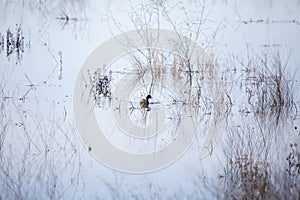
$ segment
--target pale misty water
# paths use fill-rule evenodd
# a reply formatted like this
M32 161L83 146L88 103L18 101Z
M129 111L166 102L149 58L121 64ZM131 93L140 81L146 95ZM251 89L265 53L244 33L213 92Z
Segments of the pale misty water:
M139 79L133 56L124 55L116 60L104 71L99 72L100 79L107 75L112 93L105 93L108 97L101 96L97 99L94 110L98 124L111 143L129 152L136 153L155 152L163 149L177 137L178 126L182 125L180 117L188 105L199 110L194 115L198 134L188 150L176 161L164 168L151 173L133 174L116 171L97 161L89 151L93 150L83 145L74 122L73 95L77 77L84 62L95 48L115 35L142 27L145 13L139 2L111 1L51 1L43 0L39 2L17 0L13 1L1 0L0 5L0 102L1 106L0 119L0 154L1 158L0 185L0 199L182 199L218 199L227 197L233 187L237 197L245 191L232 186L246 181L235 167L230 167L230 160L236 161L251 158L253 162L262 163L260 177L267 177L274 194L278 194L277 198L284 198L299 190L300 153L299 89L300 37L300 4L299 0L279 1L245 1L225 0L206 2L198 43L209 54L214 53L216 66L213 72L204 68L198 68L190 80L184 72L172 71L176 55L171 52L159 50L165 57L164 63L165 71L159 71L156 85L152 86L150 81L144 84L142 80L151 80L151 76ZM184 2L168 1L166 9L171 11L169 17L181 33L194 39L195 35L190 33L186 28L186 22L195 23L193 16L199 16L200 12L197 1ZM272 79L281 75L277 68L269 70L258 68L267 60L270 65L278 63L277 52L281 53L280 58L286 85L282 85L284 103L278 109L268 105L275 104L272 99L278 100ZM160 135L143 143L133 137L128 137L118 123L124 124L129 120L137 127L150 129L143 136L149 136L154 131L160 131ZM150 101L150 109L146 117L139 109L139 101L149 93L149 87L153 97ZM135 76L139 81L122 86L125 90L122 99L116 99L115 93L119 80L130 80ZM160 29L174 30L174 26L161 14ZM211 134L219 138L216 144L206 144L209 148L204 153L205 140ZM154 10L160 5L161 1L144 3L145 7ZM148 27L157 28L156 14L152 14L152 20ZM230 172L241 179L230 182ZM263 172L268 161L270 175ZM175 85L179 92L169 88L168 84ZM88 87L85 95L95 95ZM191 99L183 90L191 91ZM148 59L140 58L145 66ZM186 86L191 80L192 88ZM159 118L163 112L165 115L163 119ZM138 51L131 54L140 55ZM280 179L285 176L291 179ZM296 184L289 188L290 183Z

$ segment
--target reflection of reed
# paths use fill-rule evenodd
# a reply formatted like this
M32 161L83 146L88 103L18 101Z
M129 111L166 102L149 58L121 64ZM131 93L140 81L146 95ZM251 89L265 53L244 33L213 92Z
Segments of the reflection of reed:
M30 0L26 1L22 0L4 0L0 2L1 10L4 15L8 16L12 13L19 13L23 21L30 21L29 17L37 18L37 15L27 15L30 14L38 14L38 17L41 18L41 24L39 24L41 30L40 35L48 34L49 25L55 21L55 25L58 22L62 29L72 29L71 32L73 32L76 38L78 33L83 32L87 30L89 20L86 8L87 8L87 4L91 1L82 0L72 1L66 1L64 0L55 2L47 0L38 0L40 1Z
M80 17L76 16L79 14L76 12L75 11L74 16L71 17L71 16L64 11L63 10L61 16L55 18L61 22L61 28L63 29L67 28L71 26L74 30L80 31L86 29L86 27L89 25L87 24L89 20L86 16ZM72 10L74 10L73 8Z
M263 121L269 121L270 118L274 118L277 126L282 120L286 119L293 114L294 101L293 94L293 81L289 75L286 70L286 66L283 65L279 52L274 53L270 53L266 54L262 57L253 58L248 61L247 67L245 67L245 84L248 102L251 106L254 113L256 115Z
M29 48L29 41L26 41L24 36L23 35L23 30L21 26L22 25L16 25L16 31L14 32L12 32L10 28L6 30L6 35L0 33L0 53L1 55L2 51L5 51L5 56L9 59L14 53L16 56L16 62L17 64L21 62L23 55L24 51L25 53L26 48Z
M300 24L299 20L294 19L288 20L278 20L262 19L251 19L247 20L239 20L235 22L246 24L258 24L262 23L263 24L291 24L300 25Z
M256 118L254 112L249 116L242 116L229 120L225 141L223 149L227 162L224 174L223 197L231 199L284 199L288 197L296 200L299 196L298 191L300 186L298 181L300 177L298 164L297 151L297 143L290 145L290 152L286 159L286 151L281 151L287 147L287 138L290 138L292 133L291 130L287 130L290 126L279 127L270 125L264 126L264 122Z
M27 108L28 102L22 102L18 101L18 94L12 93L3 89L9 80L5 78L10 76L2 76L0 83L0 179L0 199L66 199L74 197L80 189L81 181L81 149L74 134L75 127L65 122L62 118L57 115L55 105L50 105L50 112L46 111L38 105L34 106L31 103ZM31 82L28 86L31 88L35 87ZM9 68L8 70L4 73L9 73Z
M110 107L111 95L111 73L107 74L106 71L105 66L103 69L99 68L92 74L91 75L88 71L88 76L90 83L91 88L89 88L83 92L83 95L88 92L89 93L87 98L90 99L91 97L95 101L95 105L96 105L105 110L109 108Z
M197 61L197 64L191 65L184 60L187 60L175 52L167 52L162 50L156 49L149 49L148 51L140 53L143 55L136 54L130 55L132 62L133 67L136 71L138 75L138 79L143 80L144 76L150 73L152 77L152 82L159 82L163 85L166 81L172 81L172 84L178 85L179 88L181 88L180 93L182 94L180 99L174 99L174 103L182 102L184 104L192 105L198 107L202 105L203 107L203 101L206 101L208 97L204 95L208 95L208 91L213 89L214 82L218 79L217 73L215 67L215 59L213 55L203 58ZM151 94L151 84L149 90ZM139 53L142 51L140 49Z
M223 178L225 182L224 186L225 190L223 197L233 199L284 199L287 197L295 199L299 197L298 191L300 186L297 183L288 189L285 186L294 181L294 177L286 176L286 165L290 167L292 162L289 158L293 156L295 151L292 150L288 158L288 165L285 162L285 149L287 145L287 141L292 138L291 125L291 121L294 117L293 79L288 74L279 53L268 52L262 56L252 57L248 55L248 60L244 61L234 57L233 62L226 62L224 72L225 87L230 88L229 93L235 104L245 107L236 113L236 107L233 103L232 116L227 119L227 125L223 149L227 162ZM228 81L227 77L238 80L235 82ZM230 65L235 69L234 71L228 70ZM239 69L241 73L236 73Z

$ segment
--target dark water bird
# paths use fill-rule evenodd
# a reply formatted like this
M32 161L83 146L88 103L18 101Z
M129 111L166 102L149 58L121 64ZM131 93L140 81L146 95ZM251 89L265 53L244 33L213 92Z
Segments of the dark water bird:
M147 97L146 98L141 100L140 103L141 108L148 108L149 104L149 99L152 98L151 95L147 95Z

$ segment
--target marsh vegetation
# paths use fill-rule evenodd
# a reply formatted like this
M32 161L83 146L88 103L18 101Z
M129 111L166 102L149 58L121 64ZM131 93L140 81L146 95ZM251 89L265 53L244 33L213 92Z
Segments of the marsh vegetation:
M40 26L36 34L30 32L31 25L14 19L10 21L8 10L6 26L0 29L0 199L226 199L300 199L300 140L299 95L296 56L299 50L271 44L242 44L243 54L218 50L221 40L218 36L225 26L234 23L247 27L277 25L285 25L293 30L300 25L298 19L243 19L240 14L231 22L226 21L225 25L210 19L211 3L204 1L190 3L158 0L144 3L130 2L122 12L114 8L114 3L107 5L112 11L96 19L89 16L92 1L67 2L63 1L1 1L1 10L17 9L29 13L38 8L33 15L41 16L43 23L34 21ZM96 148L84 145L79 137L73 118L72 102L69 98L73 88L69 83L73 83L78 71L87 75L82 81L82 101L87 104L92 101L99 125L106 131L105 135L114 145L133 153L144 153L155 152L165 148L181 134L186 134L190 129L184 125L184 114L187 110L191 113L197 134L186 154L191 157L183 156L171 166L154 173L137 175L126 174L104 167L90 155ZM90 31L97 34L103 30L94 28L100 26L106 29L110 38L134 28L143 44L143 48L137 47L129 38L119 42L126 48L135 48L104 66L98 66L95 71L82 71L78 70L85 57L95 46L86 47L87 40L100 42L85 34ZM150 129L152 122L159 135L154 137L146 130L144 134L153 138L142 142L134 137L121 136L121 125L128 120L141 129ZM173 50L159 48L158 42L164 29L173 30L178 40L169 41ZM141 108L140 101L150 95L148 109ZM74 51L73 43L80 46L83 52ZM22 5L19 9L12 5ZM294 38L296 44L300 39ZM156 117L162 113L163 118Z

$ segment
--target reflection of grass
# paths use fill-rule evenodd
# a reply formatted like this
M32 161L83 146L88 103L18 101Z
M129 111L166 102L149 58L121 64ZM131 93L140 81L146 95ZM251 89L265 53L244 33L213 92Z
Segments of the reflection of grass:
M246 90L248 98L248 103L252 106L254 113L260 116L266 116L275 115L276 119L276 124L278 124L280 118L286 118L290 113L294 105L293 94L293 80L290 80L286 70L286 66L283 65L279 52L274 53L276 54L268 53L263 58L259 57L256 59L250 59L245 69L246 77Z
M226 196L232 199L264 199L269 198L272 193L272 185L270 179L270 170L268 162L270 158L270 146L272 139L272 137L259 129L259 126L254 125L251 123L244 122L241 126L229 128L230 130L227 137L227 144L224 149L229 164L227 165L225 178L226 182Z
M88 100L91 96L94 101L95 101L95 105L99 106L104 109L105 109L109 108L111 99L111 72L107 73L105 67L101 68L99 68L91 74L90 75L90 71L88 71L88 76L90 83L91 89L90 87L88 91L85 91L82 93L89 92L89 96Z
M236 106L246 106L245 110L237 116L237 113L232 113L234 117L228 119L227 130L224 149L227 164L225 170L225 191L224 196L233 199L280 199L289 196L295 199L299 198L299 194L297 190L299 186L286 190L285 185L291 183L291 177L286 172L283 153L286 144L277 142L280 141L284 142L291 134L290 125L289 121L293 119L293 114L292 110L294 105L293 92L293 81L289 76L278 52L268 52L261 57L249 58L245 63L239 60L235 60L231 63L240 63L240 66L235 65L226 69L225 73L225 77L234 77L237 71L241 69L241 73L237 75L237 81L230 85L233 92L246 91L244 98L236 98L235 102ZM285 173L285 178L280 177ZM231 94L235 99L235 94ZM290 155L295 155L295 153L290 153ZM233 71L229 70L234 67Z
M236 158L235 160L231 160L229 170L230 168L230 181L229 186L230 185L228 189L231 190L231 198L236 199L265 199L269 198L273 192L273 187L270 181L269 168L267 162L263 162L255 161L250 157L246 154Z
M174 53L170 56L155 48L145 53L143 59L137 56L131 57L132 62L141 80L147 71L151 73L154 79L163 81L166 74L171 74L173 79L182 86L182 99L174 100L174 104L178 103L198 107L205 113L210 114L213 106L224 106L224 99L214 97L219 96L220 92L226 93L229 102L228 107L237 106L241 104L249 106L249 118L243 118L237 126L228 119L226 144L224 151L226 158L225 174L223 178L225 185L213 181L209 187L219 189L208 197L215 198L226 197L230 199L299 199L300 165L300 153L298 145L294 142L290 145L286 160L273 160L277 157L276 150L282 153L283 149L277 148L283 137L288 137L289 131L285 130L289 128L283 119L290 117L294 102L293 91L293 80L289 80L286 68L283 64L279 53L271 54L249 59L237 69L242 71L240 75L239 83L245 87L246 98L242 99L243 102L235 101L228 92L233 91L239 93L240 91L232 90L233 85L226 84L217 79L216 58L210 54L204 63L189 63L189 56L181 57ZM6 94L0 86L0 199L34 199L47 198L51 199L68 198L66 194L75 193L80 185L80 176L81 166L80 153L73 134L74 129L68 126L54 114L49 118L40 116L38 112L33 112L25 117L22 105ZM189 190L176 191L171 194L166 193L163 186L142 182L143 184L135 186L127 190L122 190L118 184L105 184L113 199L160 199L164 198L175 199L194 199L203 197L202 191L205 185L195 185ZM90 77L93 86L92 91L96 101L111 96L110 85L111 78L97 71ZM58 5L54 5L52 1L44 0L40 1L21 1L34 9L39 4L43 4L43 11L48 12L47 4L55 8L66 7L69 2L63 1ZM58 19L66 23L79 20L75 9L75 14L67 10ZM156 10L159 14L163 13L174 27L174 31L181 32L174 24L167 6L157 1L163 5ZM196 18L197 24L188 20L189 24L185 31L197 35L202 31L191 31L190 26L196 25L200 26L203 20ZM21 47L22 32L18 32L15 47ZM237 70L235 65L235 72L228 69L223 73L230 78ZM284 127L272 128L274 115L276 125L281 124ZM13 45L12 34L9 30L6 35ZM179 44L183 52L189 45ZM227 109L230 114L235 115L234 109ZM79 5L85 5L84 1L78 1ZM148 13L151 17L153 12L149 8ZM262 122L271 122L265 127ZM143 26L150 27L145 20ZM172 58L171 63L167 61L168 56ZM8 48L7 54L11 54L11 50ZM70 9L77 7L71 4ZM11 1L3 1L7 4ZM211 94L211 90L216 92Z
M0 137L2 144L0 162L0 199L58 199L67 196L74 196L80 186L79 180L80 176L80 154L79 149L71 133L74 130L69 130L62 125L62 121L57 120L53 121L49 120L43 120L40 115L37 119L26 119L21 123L15 126L9 122L6 137ZM34 124L34 121L38 121L38 124ZM6 134L2 132L1 135Z
M40 1L32 0L26 0L28 1L20 0L4 0L0 2L0 7L4 7L0 10L5 12L9 16L10 12L15 13L23 13L21 17L24 18L30 13L38 13L43 20L41 27L45 28L45 24L44 19L52 20L56 19L61 22L61 27L64 28L68 25L74 25L71 27L75 28L71 31L77 30L81 30L86 29L87 25L86 22L89 20L87 16L86 9L87 5L89 1L83 0L69 1L63 0L59 1L45 0L38 0ZM80 24L80 22L84 22Z
M2 79L0 83L0 184L0 199L49 199L74 198L81 184L80 181L81 167L80 149L77 143L74 133L74 127L71 126L58 116L53 108L49 113L40 110L39 106L33 107L32 105L27 107L28 102L19 101L16 95L5 90L6 80Z
M16 64L20 63L22 59L24 53L26 49L30 47L30 41L27 41L27 37L26 39L23 34L23 30L21 26L17 24L16 27L15 31L12 31L9 27L6 32L2 34L0 31L0 54L5 51L5 55L9 60L11 56L14 55L16 56Z
M202 106L208 109L214 97L218 96L218 93L212 94L212 91L223 88L219 79L217 70L216 69L216 59L212 54L204 58L199 58L196 64L192 65L187 62L188 58L184 58L175 52L167 52L163 50L155 49L148 49L148 51L143 51L141 50L136 54L130 55L130 59L134 69L139 76L138 79L143 81L144 76L151 74L153 82L159 82L163 84L167 81L172 81L176 84L180 85L182 96L181 94L182 99L178 99L174 100L174 103L182 103L185 105L191 105L195 107L199 107ZM151 92L151 87L149 91Z

